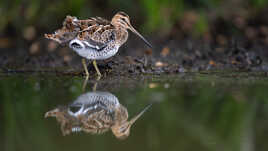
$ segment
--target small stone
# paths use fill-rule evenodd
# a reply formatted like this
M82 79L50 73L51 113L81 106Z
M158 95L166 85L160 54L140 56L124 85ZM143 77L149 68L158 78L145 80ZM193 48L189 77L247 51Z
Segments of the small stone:
M65 63L66 62L70 62L72 59L73 58L69 55L65 55L63 59Z
M178 72L180 73L184 73L185 71L186 70L182 67L179 67Z
M209 65L214 66L216 66L216 63L212 60L210 60L209 63Z
M151 56L152 54L152 49L146 49L145 52L146 55Z
M218 43L218 44L222 45L222 46L227 44L227 39L223 34L222 36L221 34L217 36L216 39Z
M155 64L156 67L163 67L169 65L166 63L164 63L160 61L157 61Z
M154 83L149 83L149 88L155 88L159 85L158 84Z
M36 28L35 30L34 26L31 26L27 27L24 29L23 36L26 40L30 40L29 41L34 39L36 35Z
M168 89L170 86L170 84L169 83L165 83L164 86L164 88Z
M125 58L125 62L128 64L132 64L132 65L136 64L136 63L132 57L130 56L126 56Z
M55 49L56 51L56 49L58 45L59 44L53 41L50 41L48 44L47 50L50 52L53 52Z
M8 38L0 38L0 48L7 48L11 46L12 44L12 40Z
M256 29L252 27L248 27L248 29L247 27L245 33L248 38L251 39L255 39L258 33Z
M37 54L40 50L40 43L39 42L35 42L30 46L29 50L30 54L35 55L33 54Z
M165 57L170 53L170 49L168 47L164 47L161 52L161 56L164 57Z

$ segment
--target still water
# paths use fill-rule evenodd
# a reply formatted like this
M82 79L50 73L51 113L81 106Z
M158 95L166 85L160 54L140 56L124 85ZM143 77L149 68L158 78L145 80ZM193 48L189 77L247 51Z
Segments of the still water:
M84 80L82 77L59 77L51 75L42 76L32 75L0 76L0 151L7 151L23 150L27 151L57 151L62 150L66 151L105 150L124 150L135 151L140 150L197 151L239 151L268 151L268 78L248 76L238 74L230 76L226 76L199 74L185 74L176 76L150 77L110 78L88 81L85 89L82 88Z

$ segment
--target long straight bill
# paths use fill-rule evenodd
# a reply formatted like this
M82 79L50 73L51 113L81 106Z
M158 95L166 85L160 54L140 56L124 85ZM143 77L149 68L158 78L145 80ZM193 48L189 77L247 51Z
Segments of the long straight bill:
M146 108L142 110L139 114L134 117L129 121L130 125L131 125L140 117L153 105L151 104L149 104L149 105L145 107Z
M130 27L131 31L140 37L151 49L152 47L152 46L142 35L131 26Z

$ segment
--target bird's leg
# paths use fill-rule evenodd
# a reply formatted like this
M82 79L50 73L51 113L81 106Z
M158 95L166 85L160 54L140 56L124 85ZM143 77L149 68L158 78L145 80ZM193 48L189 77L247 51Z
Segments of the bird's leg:
M93 87L92 88L93 92L95 92L97 88L98 81L99 81L101 77L99 75L96 79L96 82L95 82Z
M96 60L93 60L93 64L96 71L97 71L98 77L101 77L102 76L99 70L97 65Z
M94 93L95 92L97 88L97 82L96 82L93 87L92 89Z
M93 92L95 92L97 88L98 81L99 81L101 77L98 76L96 80L97 80L94 84L92 88ZM84 92L85 92L88 81L88 77L86 77L83 83L82 90Z
M86 75L87 79L89 76L89 74L86 63L86 61L83 57L82 62Z
M87 76L84 81L83 83L82 90L84 92L85 92L88 81L88 77L90 76Z

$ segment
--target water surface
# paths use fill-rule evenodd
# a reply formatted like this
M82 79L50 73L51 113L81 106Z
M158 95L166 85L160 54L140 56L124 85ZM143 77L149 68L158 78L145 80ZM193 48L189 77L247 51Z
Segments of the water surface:
M185 74L175 76L153 77L108 78L100 81L90 80L85 90L82 89L83 81L82 77L66 77L29 75L4 76L0 76L0 150L6 151L19 150L31 151L32 150L46 150L54 151L63 150L67 151L76 150L136 150L164 150L175 151L179 150L188 151L194 150L205 151L237 150L246 151L256 150L260 151L264 151L268 150L267 142L268 122L268 105L267 101L268 79L265 77L254 77L237 74L229 76L224 76L200 74ZM47 112L59 107L65 107L75 102L81 95L95 92L95 88L97 92L104 92L112 95L117 98L119 103L127 110L129 120L134 117L150 104L153 105L131 126L129 136L122 140L117 138L111 130L109 129L102 133L90 133L83 131L75 130L66 135L62 132L60 123L54 117L48 118L44 117Z

